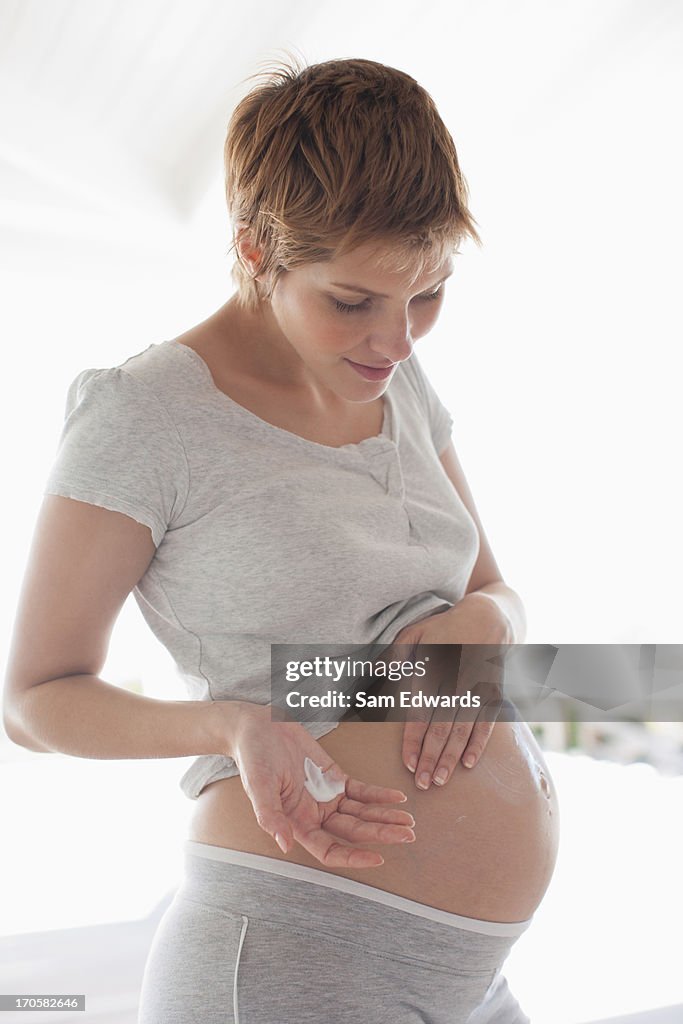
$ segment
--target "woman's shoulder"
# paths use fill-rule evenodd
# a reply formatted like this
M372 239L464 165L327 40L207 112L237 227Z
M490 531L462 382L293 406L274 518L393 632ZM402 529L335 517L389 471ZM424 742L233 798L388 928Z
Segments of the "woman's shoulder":
M171 352L168 341L152 344L114 365L81 369L73 378L67 388L64 412L63 441L68 436L79 437L83 432L90 439L87 448L119 448L124 459L143 438L144 449L151 459L154 453L169 452L184 465L186 457L180 429L186 418L182 409L191 407L188 397L187 367Z
M178 344L175 339L168 339L160 342L152 343L142 350L128 357L112 369L123 373L136 379L139 383L155 393L166 402L181 399L188 388L193 376L188 371L189 363L185 360L190 353L188 349Z

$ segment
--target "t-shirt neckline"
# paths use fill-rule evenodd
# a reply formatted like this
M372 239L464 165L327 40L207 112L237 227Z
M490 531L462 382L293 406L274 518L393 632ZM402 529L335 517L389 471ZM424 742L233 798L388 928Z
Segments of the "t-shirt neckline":
M392 400L389 392L392 381L383 394L383 417L380 433L357 442L338 446L324 445L272 424L236 401L216 385L208 365L202 357L193 349L174 339L169 339L163 343L171 351L179 351L185 353L192 365L196 367L213 397L225 404L246 422L263 433L294 444L302 445L326 454L346 454L363 453L368 450L375 449L394 448L393 427L394 422Z

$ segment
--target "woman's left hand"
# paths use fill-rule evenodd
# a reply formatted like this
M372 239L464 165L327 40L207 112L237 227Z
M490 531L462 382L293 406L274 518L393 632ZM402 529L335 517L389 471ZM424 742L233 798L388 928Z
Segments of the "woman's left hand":
M462 645L457 672L457 688L452 677L454 662L452 651L446 651L435 671L432 651L430 671L451 676L446 682L445 690L450 696L479 688L481 704L478 710L454 708L422 709L421 720L406 720L404 729L402 751L402 762L416 775L416 786L427 790L431 782L442 787L450 778L459 760L468 768L475 767L490 737L501 705L503 669L498 660L491 660L496 653L486 648L483 659L481 645L500 645L500 655L504 659L507 645L513 642L510 624L494 600L475 591L467 595L447 611L429 616L404 628L395 636L391 645L410 645L413 650L422 645Z

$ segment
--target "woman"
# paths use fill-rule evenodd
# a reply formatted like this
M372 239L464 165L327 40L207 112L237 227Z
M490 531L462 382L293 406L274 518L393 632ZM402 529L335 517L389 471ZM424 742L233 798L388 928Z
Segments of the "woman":
M428 94L406 74L367 60L343 60L277 72L240 101L229 126L225 152L228 203L235 228L237 294L193 330L131 356L119 367L83 370L69 388L65 427L40 515L11 654L4 712L11 737L34 748L105 758L196 755L180 784L196 806L186 850L186 875L154 938L144 975L139 1022L420 1021L525 1022L500 970L509 949L527 926L550 881L557 849L557 803L547 767L529 729L520 722L425 721L275 718L269 705L271 644L495 645L523 640L524 614L518 598L501 579L450 439L452 421L412 351L437 320L458 242L477 237L453 143ZM114 619L131 589L150 627L173 655L193 701L154 701L110 686L98 678ZM306 759L333 789L318 795L305 771Z

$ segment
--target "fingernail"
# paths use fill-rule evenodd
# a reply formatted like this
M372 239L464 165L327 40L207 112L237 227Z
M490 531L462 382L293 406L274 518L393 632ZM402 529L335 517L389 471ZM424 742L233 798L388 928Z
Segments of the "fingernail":
M430 777L429 773L425 771L420 774L417 784L422 788L427 789L429 785L430 781Z
M287 852L286 842L283 836L278 832L275 837L276 841L284 853L288 853Z
M433 782L438 785L442 785L446 780L449 771L445 768L440 768L436 773Z
M411 755L408 760L407 765L408 769L412 772L415 772L417 765L417 760L418 760L416 755Z
M475 761L475 756L470 754L466 756L463 760L464 765L469 768L473 767Z
M414 842L416 838L415 834L411 834L413 835L407 835L403 837L401 841L404 842Z

